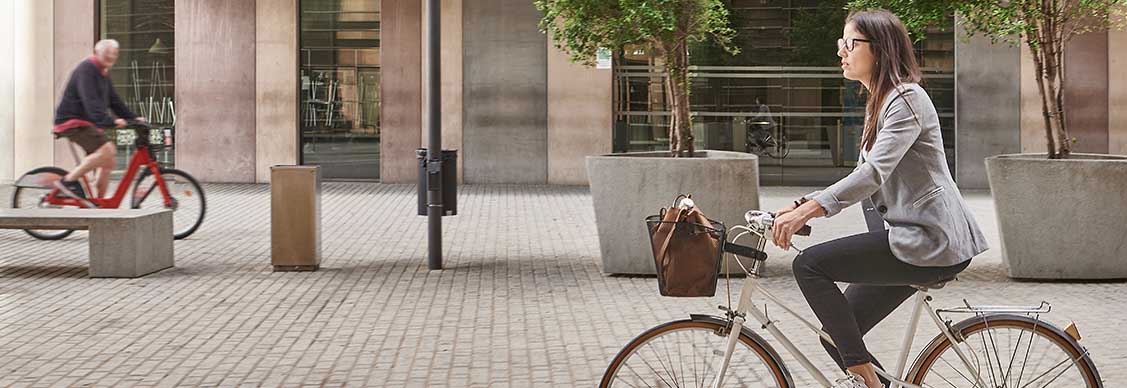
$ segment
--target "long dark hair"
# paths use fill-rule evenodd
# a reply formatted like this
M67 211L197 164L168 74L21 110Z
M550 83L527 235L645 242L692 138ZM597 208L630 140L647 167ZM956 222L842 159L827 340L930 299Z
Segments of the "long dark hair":
M903 83L919 83L922 77L912 42L904 25L897 16L886 10L875 9L853 12L846 18L846 24L853 23L856 30L870 41L868 43L875 59L875 63L871 74L869 96L866 108L866 116L862 138L862 146L866 151L871 150L878 131L879 111L884 105L886 96L893 90L901 91L899 87Z

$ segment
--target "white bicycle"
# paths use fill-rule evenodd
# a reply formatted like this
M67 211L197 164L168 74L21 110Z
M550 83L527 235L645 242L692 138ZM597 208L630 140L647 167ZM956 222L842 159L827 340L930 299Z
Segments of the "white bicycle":
M723 251L730 254L746 273L736 309L720 305L724 317L693 314L687 319L668 322L647 330L625 345L610 363L599 387L795 387L791 374L776 351L768 342L745 325L749 315L797 360L821 387L865 387L857 376L839 371L834 373L839 377L832 382L778 328L779 321L773 320L753 305L752 297L762 295L831 344L830 336L760 285L762 265L767 258L764 247L774 219L773 213L750 210L745 216L747 224L729 229L737 235L729 242L725 242ZM1088 351L1079 344L1080 335L1073 323L1063 330L1039 318L1052 309L1046 301L1035 307L995 306L973 306L964 301L963 307L933 310L928 290L942 288L951 278L935 284L917 285L912 314L893 373L877 368L878 374L892 382L892 387L931 388L953 387L1014 388L1037 387L1103 387L1102 382ZM927 316L941 332L919 354L910 368L905 369L921 316ZM749 236L757 240L753 247L734 244L738 239ZM969 318L954 324L943 315L970 314ZM752 260L750 268L741 261L741 256Z

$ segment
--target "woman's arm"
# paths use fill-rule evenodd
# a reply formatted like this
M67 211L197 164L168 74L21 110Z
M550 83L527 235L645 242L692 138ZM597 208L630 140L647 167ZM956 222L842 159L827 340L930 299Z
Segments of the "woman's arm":
M845 208L860 201L876 192L896 167L920 135L922 128L913 111L908 105L908 100L917 101L920 95L909 89L904 91L902 97L896 99L890 104L882 127L877 134L875 141L865 161L849 175L823 190L811 194L808 198L822 206L826 217L832 217Z

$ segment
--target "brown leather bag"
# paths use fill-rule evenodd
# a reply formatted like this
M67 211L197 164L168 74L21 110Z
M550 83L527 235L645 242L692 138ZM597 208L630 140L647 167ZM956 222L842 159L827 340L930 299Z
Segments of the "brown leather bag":
M664 296L688 297L714 296L720 262L721 241L723 237L723 227L705 217L698 208L671 207L663 209L660 215L648 218L660 293Z

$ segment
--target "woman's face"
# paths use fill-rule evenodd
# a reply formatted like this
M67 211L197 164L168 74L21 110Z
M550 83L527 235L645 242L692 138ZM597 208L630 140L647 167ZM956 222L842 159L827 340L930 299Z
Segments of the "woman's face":
M846 23L843 32L843 36L839 43L839 48L837 54L841 59L841 65L844 77L850 80L861 81L867 85L875 65L875 59L869 42L863 41L868 39L856 30L854 23Z

